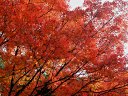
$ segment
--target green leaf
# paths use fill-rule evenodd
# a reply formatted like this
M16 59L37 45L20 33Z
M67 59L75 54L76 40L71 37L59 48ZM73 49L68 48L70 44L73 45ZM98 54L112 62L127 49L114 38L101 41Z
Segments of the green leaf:
M2 58L0 56L0 68L3 69L5 68L4 62Z
M44 71L43 76L47 79L49 75L45 72Z

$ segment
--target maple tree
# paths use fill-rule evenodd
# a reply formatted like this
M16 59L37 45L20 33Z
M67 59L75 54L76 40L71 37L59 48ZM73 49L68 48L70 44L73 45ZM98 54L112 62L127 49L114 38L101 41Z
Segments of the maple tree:
M71 11L66 0L0 0L0 94L4 96L53 96L113 96L124 96L124 94L128 94L128 85L127 81L128 79L128 75L126 67L127 62L127 58L124 54L124 43L127 42L128 20L128 9L127 2L120 0L116 0L112 2L107 2L103 3L99 0L85 0L83 6L85 6L85 9L77 8Z

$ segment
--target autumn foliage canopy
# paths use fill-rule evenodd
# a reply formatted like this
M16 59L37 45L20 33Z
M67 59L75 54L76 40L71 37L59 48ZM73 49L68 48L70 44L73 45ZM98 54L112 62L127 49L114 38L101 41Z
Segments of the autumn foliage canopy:
M128 74L126 65L127 63L127 57L124 52L124 44L128 42L127 38L128 26L128 2L120 0L116 0L112 2L105 1L104 3L99 0L85 0L83 5L84 9L78 7L71 11L68 4L69 0L0 0L0 94L3 96L126 96L128 93Z

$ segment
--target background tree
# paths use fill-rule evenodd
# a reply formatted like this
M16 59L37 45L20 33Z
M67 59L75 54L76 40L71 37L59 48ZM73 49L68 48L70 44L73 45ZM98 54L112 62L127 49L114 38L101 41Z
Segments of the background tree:
M77 95L90 96L108 96L112 94L116 96L127 94L128 91L127 88L128 83L127 82L128 77L126 67L126 59L127 59L124 55L124 43L127 42L128 20L128 15L127 11L128 9L127 2L122 1L118 0L112 2L108 2L102 3L98 0L85 0L84 5L87 8L84 10L77 8L72 11L69 10L68 5L65 0L4 0L0 0L0 60L1 64L0 75L0 91L2 95L13 96L51 96L49 95L58 96L73 96Z

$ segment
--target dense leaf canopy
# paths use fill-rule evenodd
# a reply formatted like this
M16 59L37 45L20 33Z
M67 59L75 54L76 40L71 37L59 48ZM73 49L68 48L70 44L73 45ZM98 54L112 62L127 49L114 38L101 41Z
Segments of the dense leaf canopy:
M127 56L124 55L124 43L127 43L128 21L128 2L120 0L116 0L112 2L107 2L107 1L103 3L99 0L85 0L83 5L86 9L77 8L71 11L68 5L69 0L4 0L0 0L0 94L3 96L113 96L126 96L123 94L128 94L128 74L126 65L127 63Z

